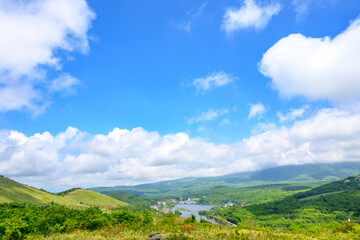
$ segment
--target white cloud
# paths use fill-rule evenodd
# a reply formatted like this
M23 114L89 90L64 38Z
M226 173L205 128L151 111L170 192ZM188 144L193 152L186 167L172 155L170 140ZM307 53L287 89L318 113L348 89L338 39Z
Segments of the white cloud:
M54 136L47 132L39 133L29 136L17 131L0 131L0 171L3 175L8 176L38 187L63 189L76 186L86 187L104 185L111 186L127 184L133 184L193 176L209 176L225 174L236 172L256 170L268 167L296 164L349 161L360 161L360 112L353 112L336 109L323 109L308 119L298 121L288 127L282 126L277 128L275 124L262 124L261 131L256 133L252 136L232 144L215 144L199 138L191 138L185 133L162 135L156 132L149 132L141 128L137 128L130 130L123 130L116 128L106 135L101 134L91 135L70 127L64 132Z
M277 112L277 115L279 119L280 123L282 123L288 121L294 121L295 119L303 117L304 114L309 107L308 106L304 106L304 107L297 109L291 109L288 113L284 114L280 112Z
M233 82L236 78L228 74L221 71L219 72L214 72L211 74L205 77L197 78L193 80L192 85L196 87L197 92L202 93L209 91L216 88L224 86Z
M211 121L223 115L228 113L228 109L224 108L222 109L210 109L206 112L204 112L199 115L188 119L188 124L192 124L200 122L209 121Z
M257 4L255 0L245 0L243 5L238 9L234 8L230 8L226 10L226 12L224 16L222 28L229 34L237 30L247 28L253 28L257 30L262 29L266 27L271 18L279 13L281 9L281 4L277 3L267 5L263 5Z
M0 112L5 112L11 110L19 110L25 108L32 109L36 108L36 101L39 100L39 95L38 93L32 86L28 85L14 85L12 86L8 86L4 88L0 88Z
M250 108L249 114L248 115L248 119L255 118L255 117L260 118L261 118L263 114L264 114L266 110L264 105L262 103L258 103L256 104L249 104Z
M321 38L316 38L306 37L300 34L293 34L280 40L265 53L259 65L260 72L266 76L272 78L272 86L284 97L303 96L312 100L323 99L328 99L335 103L339 103L350 102L359 98L360 94L360 18L353 20L348 28L333 39L329 37Z
M0 80L2 91L14 91L15 88L22 90L27 86L31 91L23 96L21 91L17 93L18 102L22 102L21 104L17 104L2 110L18 110L27 106L30 110L37 106L36 101L40 101L41 95L39 89L44 88L44 81L46 81L47 69L61 70L62 58L56 54L59 50L70 51L78 50L83 53L88 52L88 37L87 32L95 15L88 6L85 0L36 0L32 1L0 1ZM34 94L36 88L39 90Z
M50 91L55 92L62 92L66 94L74 94L75 92L75 86L80 84L80 81L76 78L75 78L68 74L62 74L56 79L52 81L50 87Z

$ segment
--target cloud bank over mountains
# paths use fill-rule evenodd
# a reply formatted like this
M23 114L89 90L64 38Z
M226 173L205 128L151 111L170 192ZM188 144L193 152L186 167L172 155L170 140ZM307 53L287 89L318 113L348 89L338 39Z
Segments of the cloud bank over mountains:
M100 134L92 135L72 127L56 135L45 132L27 136L20 132L4 130L0 132L0 172L5 175L19 179L25 179L36 186L43 187L55 186L61 190L75 185L85 187L104 185L111 185L134 184L194 176L211 176L237 172L256 170L268 167L296 164L349 161L358 161L360 157L360 112L351 112L333 108L321 109L317 114L307 119L297 121L288 127L282 126L273 128L263 133L254 135L232 144L215 144L199 138L192 138L186 133L181 133L163 135L140 128L129 130L116 128L106 135Z

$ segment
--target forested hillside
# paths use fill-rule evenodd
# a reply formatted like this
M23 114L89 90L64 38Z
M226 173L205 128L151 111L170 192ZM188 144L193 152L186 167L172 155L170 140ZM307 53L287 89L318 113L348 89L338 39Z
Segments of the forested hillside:
M325 227L331 227L331 224L335 225L343 221L351 221L351 226L360 221L360 175L349 177L320 186L307 191L304 191L288 196L281 200L275 201L271 201L261 204L254 204L242 207L238 205L227 208L219 209L214 209L210 212L203 213L214 216L220 216L234 223L241 224L248 224L252 222L258 226L279 228L284 230L301 231L299 230L307 231L312 228L316 227L320 228Z

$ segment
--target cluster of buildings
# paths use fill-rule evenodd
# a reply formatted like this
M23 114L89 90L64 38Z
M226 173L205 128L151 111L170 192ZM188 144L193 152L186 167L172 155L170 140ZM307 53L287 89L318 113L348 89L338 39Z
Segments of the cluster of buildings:
M354 178L355 183L356 182L360 182L360 178ZM347 178L344 182L344 183L348 183L352 181L348 179Z
M234 205L232 202L228 202L224 204L225 209L226 207L230 207Z
M224 204L224 208L230 207L235 205L233 204L235 203L230 202L226 202L228 203ZM246 203L245 205L244 203L239 206L241 207L248 206L252 205L250 203Z
M162 209L162 207L158 205L153 205L149 207L158 211L160 211L164 213L169 213L170 211L170 209Z
M168 204L196 204L199 199L200 198L188 198L184 200L181 197L180 200L174 199L170 199L163 201L158 201L157 204L153 205L152 205L149 207L158 211L161 211L166 213L170 211L169 210L163 208Z
M189 198L185 200L183 200L178 202L178 204L196 204L199 199L200 198Z

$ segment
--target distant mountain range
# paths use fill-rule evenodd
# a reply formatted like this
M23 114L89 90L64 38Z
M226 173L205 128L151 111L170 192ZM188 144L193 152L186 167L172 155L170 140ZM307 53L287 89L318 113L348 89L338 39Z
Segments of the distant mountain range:
M109 196L92 191L88 190L80 189L72 189L58 194L54 194L49 192L31 187L17 182L6 177L0 176L0 203L9 202L13 202L35 204L56 204L70 206L76 206L80 207L93 206L105 207L114 206L121 206L128 204L118 200L117 200Z
M158 182L133 186L100 187L90 188L90 190L105 194L120 192L125 192L139 195L144 197L163 196L176 196L194 193L214 188L218 186L241 187L257 186L259 185L279 183L300 182L308 182L317 185L323 184L327 182L338 180L348 176L360 174L360 162L342 162L340 163L306 164L304 165L294 165L271 168L259 171L251 172L245 172L215 177L200 177L186 178L175 180Z

